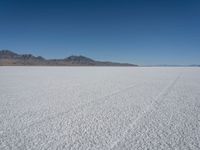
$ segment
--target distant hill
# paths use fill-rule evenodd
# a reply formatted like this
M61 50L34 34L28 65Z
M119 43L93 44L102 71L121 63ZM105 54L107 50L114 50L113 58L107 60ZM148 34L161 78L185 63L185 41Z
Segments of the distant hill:
M192 65L189 66L191 67L200 67L200 65L194 64Z
M195 64L191 65L169 65L166 64L162 65L147 65L143 67L200 67L200 65Z
M70 56L66 58L62 59L46 59L40 56L37 57L31 54L18 54L9 50L1 50L0 53L0 66L138 66L134 64L124 63L111 62L103 61L97 61L87 57L83 56Z

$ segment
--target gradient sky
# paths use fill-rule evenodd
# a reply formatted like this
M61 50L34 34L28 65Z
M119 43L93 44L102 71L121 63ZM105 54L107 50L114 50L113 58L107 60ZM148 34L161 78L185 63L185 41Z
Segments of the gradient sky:
M107 60L134 63L142 65L173 64L200 64L200 0L0 0L0 49L9 49L19 53L31 53L35 55L41 55L47 58L63 58L72 54L83 55L99 60Z

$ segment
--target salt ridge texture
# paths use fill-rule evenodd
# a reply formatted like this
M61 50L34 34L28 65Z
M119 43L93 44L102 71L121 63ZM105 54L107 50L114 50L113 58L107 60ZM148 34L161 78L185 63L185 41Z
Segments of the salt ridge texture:
M84 149L104 150L127 149L181 149L200 149L200 68L140 67L38 67L0 67L0 149L21 149L53 149Z

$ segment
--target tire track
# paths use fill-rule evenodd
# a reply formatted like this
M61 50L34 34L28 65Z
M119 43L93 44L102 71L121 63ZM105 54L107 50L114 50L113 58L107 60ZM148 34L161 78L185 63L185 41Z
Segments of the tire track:
M169 87L169 83L167 84L165 85L164 88L162 88L164 92L166 89L166 87L165 86L167 85L167 87ZM58 140L61 139L63 139L61 138L66 136L64 135L60 137L58 137L60 138L56 141L60 141ZM106 150L109 146L109 142L107 146L105 147L107 147ZM159 95L161 95L159 91L157 94ZM155 98L151 98L153 102L154 99ZM133 96L129 96L128 98L132 97ZM89 148L93 148L95 147L91 147ZM171 82L170 83L172 83L174 80ZM157 97L156 94L155 97ZM129 124L126 125L129 126ZM79 141L78 139L77 141ZM80 143L82 143L81 141ZM176 79L176 78L175 77L175 79ZM171 85L172 84L170 84L170 85ZM127 92L127 91L126 90L126 92ZM159 93L160 94L158 94L158 93ZM109 98L109 100L110 100L110 99ZM100 104L101 106L101 103ZM122 133L123 135L123 132ZM84 139L84 136L83 137ZM103 149L103 148L102 147L102 149Z
M137 86L139 84L132 84L128 87L120 90L107 95L99 98L97 99L95 99L87 103L85 103L82 105L78 105L77 107L69 109L68 111L58 113L55 115L50 116L46 117L41 120L35 122L23 128L16 130L18 131L22 131L35 125L45 122L47 120L52 120L56 118L62 117L64 115L70 113L68 114L72 113L73 115L77 115L79 114L87 108L87 106L93 105L95 102L95 105L100 105L105 103L109 98L117 95L124 92L125 91L129 90Z
M148 113L151 111L153 111L157 109L157 106L158 108L160 104L169 93L174 86L180 78L181 76L181 74L179 74L166 88L161 91L155 99L155 100L151 105L147 107L145 111L142 112L140 116L139 116L134 120L133 121L133 122L129 124L127 129L124 133L121 138L117 139L116 141L112 143L109 149L112 150L118 145L120 141L121 141L126 137L127 133L129 133L130 130L132 130L133 126L137 124L136 123Z

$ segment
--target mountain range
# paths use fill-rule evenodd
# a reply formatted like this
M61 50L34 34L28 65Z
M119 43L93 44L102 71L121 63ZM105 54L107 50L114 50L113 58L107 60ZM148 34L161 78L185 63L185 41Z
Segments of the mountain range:
M134 64L124 63L122 63L106 61L100 61L94 60L90 58L83 56L77 56L73 55L65 58L63 59L47 59L41 56L35 56L31 54L19 54L9 50L0 50L0 66L138 66Z

